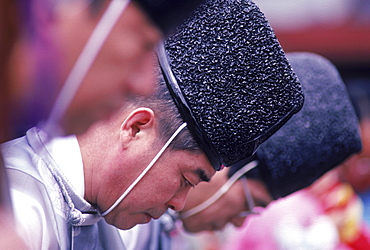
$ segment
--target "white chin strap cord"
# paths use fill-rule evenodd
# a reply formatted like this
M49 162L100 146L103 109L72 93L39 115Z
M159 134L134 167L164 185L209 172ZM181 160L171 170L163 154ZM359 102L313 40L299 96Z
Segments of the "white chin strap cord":
M218 191L214 194L208 199L202 203L183 213L180 216L181 219L184 219L198 213L211 205L218 200L221 196L225 194L234 183L241 177L250 170L257 166L258 162L256 161L252 161L244 166L244 167L240 169L229 178Z
M82 51L69 74L54 104L48 119L44 127L44 131L46 131L49 137L62 135L64 134L59 125L62 118L70 105L82 82L110 33L121 15L129 4L130 0L112 0L90 36Z
M116 207L119 205L119 204L128 194L134 187L143 177L151 168L153 166L169 145L175 138L187 125L187 123L183 123L173 134L167 141L161 149L156 155L153 159L143 171L136 179L126 190L116 201L110 208L100 215L105 216L109 213Z

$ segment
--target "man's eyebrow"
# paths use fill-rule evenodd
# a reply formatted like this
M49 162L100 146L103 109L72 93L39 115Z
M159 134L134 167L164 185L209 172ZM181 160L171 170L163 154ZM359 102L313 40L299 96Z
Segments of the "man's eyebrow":
M207 175L203 169L198 168L198 170L197 168L194 172L198 175L200 180L203 181L208 182L210 181L210 177Z

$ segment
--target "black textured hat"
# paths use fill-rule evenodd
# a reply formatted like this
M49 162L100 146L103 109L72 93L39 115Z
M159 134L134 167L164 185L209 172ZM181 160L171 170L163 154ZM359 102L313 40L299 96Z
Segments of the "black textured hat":
M155 24L162 30L164 34L167 34L177 26L181 24L184 19L188 17L191 12L203 1L201 0L135 0L140 6L147 14L153 22Z
M299 111L303 103L303 96L300 85L287 60L273 32L264 16L255 4L250 1L234 0L236 1L209 0L200 5L192 15L184 24L177 28L176 32L166 40L164 45L165 49L158 53L163 74L172 95L190 131L217 171L223 166L242 165L253 154L260 144L268 138L277 130L295 113Z
M326 59L318 55L310 53L288 53L287 56L293 68L301 82L305 97L305 102L301 111L290 119L287 123L261 146L256 153L256 157L260 162L257 168L251 172L259 171L258 175L264 182L275 199L285 196L310 185L326 172L338 165L351 155L361 150L361 142L358 121L344 84L336 68Z

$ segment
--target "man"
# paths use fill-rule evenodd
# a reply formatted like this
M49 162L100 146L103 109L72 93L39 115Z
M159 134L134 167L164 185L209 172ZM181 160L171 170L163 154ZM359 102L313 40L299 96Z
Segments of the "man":
M152 106L132 103L108 120L100 122L92 127L87 133L78 137L58 138L44 145L45 134L36 128L31 129L26 136L12 141L3 145L3 152L9 180L15 217L20 226L19 232L31 249L63 249L88 247L88 249L98 248L115 249L124 247L115 228L108 225L110 224L122 229L127 229L139 223L147 223L153 218L157 219L169 208L178 211L183 208L186 195L190 188L202 181L209 181L215 171L204 154L198 148L183 125L167 151L164 146L169 137L184 123L174 109L170 113L160 99ZM152 168L141 180L137 179L149 163ZM114 205L125 190L129 190L118 204ZM163 155L158 154L163 146ZM137 184L130 189L136 179ZM103 214L105 220L100 220Z

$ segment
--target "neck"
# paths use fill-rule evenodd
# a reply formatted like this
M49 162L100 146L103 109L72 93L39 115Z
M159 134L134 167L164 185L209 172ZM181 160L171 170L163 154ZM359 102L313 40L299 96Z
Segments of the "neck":
M106 160L109 153L106 148L111 148L110 145L106 145L100 142L109 142L109 140L104 139L104 135L99 133L90 133L88 132L83 135L77 137L81 152L83 164L84 176L84 182L85 192L84 197L89 203L96 204L96 196L97 190L99 186L100 180L104 175L103 171L106 166L105 160Z

